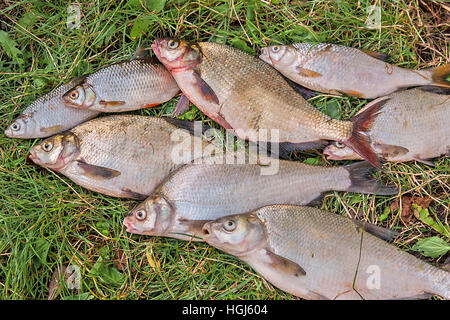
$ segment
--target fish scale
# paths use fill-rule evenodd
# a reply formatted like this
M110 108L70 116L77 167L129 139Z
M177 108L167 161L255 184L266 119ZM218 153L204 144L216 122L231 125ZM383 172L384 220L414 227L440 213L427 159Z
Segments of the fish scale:
M200 155L193 154L191 148L196 143L205 147L210 143L185 131L182 147L180 147L181 142L171 140L172 134L180 128L162 118L131 115L118 115L98 118L82 124L72 129L66 134L75 136L78 141L78 153L74 158L70 158L66 166L57 170L78 184L88 189L109 195L118 197L137 198L132 193L148 196L169 173ZM120 174L111 178L94 177L83 170L79 165L78 160L96 167L120 172ZM174 148L187 152L190 156L184 159L185 162L173 162L172 157L172 152ZM41 148L49 138L34 148ZM46 163L38 163L45 167Z
M96 99L95 103L87 108L94 110L106 112L119 112L139 109L147 105L153 105L162 103L168 101L179 92L178 86L170 73L160 63L153 63L146 59L134 59L134 60L117 63L102 69L86 77L84 85L92 88L95 93ZM114 102L110 106L100 102ZM123 102L123 104L113 105L115 102Z
M252 130L259 129L280 129L280 141L286 141L298 143L321 139L344 140L351 134L353 127L351 123L332 119L312 106L292 89L281 76L272 67L252 56L243 52L221 44L202 42L198 44L202 53L202 61L197 67L202 78L213 90L219 99L220 105L220 113L234 129ZM261 117L256 125L250 121L257 115Z
M63 104L62 96L75 85L78 84L76 80L60 86L49 93L37 99L26 108L19 117L14 120L5 131L6 136L16 138L44 138L71 128L83 122L92 119L100 113L96 111L84 110L68 107ZM12 125L17 122L21 126L20 130L12 130Z
M379 100L388 99L376 116L368 133L373 147L376 152L383 155L386 160L393 161L404 161L417 160L421 161L439 156L450 151L450 127L447 122L450 117L450 94L444 92L440 89L428 87L423 87L394 93L370 103L357 114L363 113ZM323 151L333 159L362 159L349 148L330 145Z
M206 223L203 228L203 239L210 244L245 261L266 279L282 290L307 299L403 299L422 298L437 294L446 299L450 299L450 274L429 264L362 230L350 219L312 207L284 205L272 205L247 213L223 217L215 221ZM228 221L232 221L235 226L232 230L223 230Z
M321 211L315 208L303 207L274 206L260 210L256 213L262 220L268 232L269 244L275 253L298 263L305 269L307 275L304 280L304 286L315 289L312 291L326 292L328 298L360 298L354 290L347 293L348 297L338 294L352 289L354 276L358 269L357 276L355 283L355 288L364 299L385 298L398 298L419 295L428 289L430 293L436 292L436 287L443 289L442 284L450 285L449 273L433 267L409 254L400 251L391 245L367 233L362 234L349 220L345 220L340 216ZM380 267L380 289L367 289L368 270L370 266ZM342 286L343 283L351 284L351 286ZM419 279L423 281L418 283L413 279ZM291 243L296 244L290 246L285 243Z

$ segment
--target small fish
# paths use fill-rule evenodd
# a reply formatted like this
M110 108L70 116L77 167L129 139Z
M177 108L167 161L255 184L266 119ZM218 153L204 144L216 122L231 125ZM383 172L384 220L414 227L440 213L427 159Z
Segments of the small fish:
M416 86L432 85L450 87L450 81L446 79L450 74L450 64L434 68L421 70L409 70L392 65L386 62L387 55L369 50L362 50L335 44L323 43L316 44L310 43L298 43L290 45L276 45L262 48L260 58L267 63L271 65L286 77L299 84L313 90L338 95L344 94L369 99L380 97L391 93L401 88Z
M402 162L415 160L433 165L427 159L438 157L450 151L450 128L449 124L450 114L450 89L443 89L436 87L421 87L408 90L400 91L374 101L370 103L358 113L370 112L371 106L381 99L387 99L387 101L377 114L367 135L370 139L372 147L379 156L385 160ZM326 147L323 152L331 160L350 160L361 159L361 157L351 149L340 143L335 143Z
M115 115L91 120L63 133L48 138L32 148L29 158L37 164L61 173L82 187L111 196L143 200L151 194L156 186L172 171L201 155L192 151L192 146L198 145L206 148L209 143L201 137L193 135L185 130L179 130L190 126L190 122L181 120L131 115ZM179 152L181 156L173 161L174 152ZM176 138L173 133L178 133Z
M155 191L150 197L136 207L124 220L128 232L140 234L178 238L187 240L200 235L202 226L205 221L238 212L247 212L265 205L276 204L306 204L319 201L324 194L332 190L384 195L391 195L397 193L397 189L385 186L367 175L374 168L366 162L360 162L346 166L336 167L327 167L306 165L299 162L280 160L278 172L272 175L260 175L261 164L229 164L218 161L221 156L216 156L208 159L202 158L202 163L187 164L170 175Z
M279 72L269 65L256 57L228 45L206 42L191 44L171 39L158 39L153 43L152 48L157 57L173 75L184 95L206 115L242 139L254 142L273 142L293 145L297 150L316 148L325 144L325 140L338 141L350 147L375 166L380 167L380 162L365 136L365 132L371 124L373 114L367 114L365 118L356 118L357 121L343 121L331 118L314 107L292 88ZM271 133L277 129L278 135L265 135L260 133Z
M7 137L14 138L22 138L26 139L37 138L44 138L69 129L83 122L92 119L100 113L96 111L75 109L64 105L62 98L65 93L82 80L78 78L66 84L58 87L51 92L37 99L26 108L21 115L14 119L4 132Z
M305 299L357 300L404 299L423 299L436 294L450 300L450 273L435 267L356 227L352 220L342 216L311 207L283 205L276 205L261 208L252 212L219 218L215 221L205 223L203 230L203 240L211 245L244 261L275 286L289 293Z
M63 97L64 104L71 107L102 112L121 112L156 106L171 99L180 91L175 81L170 73L159 63L155 63L146 58L120 62L104 68L90 75L86 76L82 82L76 86L68 90Z

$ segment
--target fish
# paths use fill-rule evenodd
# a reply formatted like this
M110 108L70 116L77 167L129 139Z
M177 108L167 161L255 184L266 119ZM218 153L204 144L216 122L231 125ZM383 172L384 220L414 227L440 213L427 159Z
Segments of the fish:
M45 138L72 128L77 125L96 117L100 112L89 110L83 110L64 106L62 98L65 93L82 80L77 78L67 83L60 86L31 103L18 117L14 119L4 132L7 137L14 138L30 139L35 138Z
M177 83L163 65L148 58L136 59L129 61L123 61L101 69L93 74L85 76L82 82L67 91L63 96L63 102L67 106L84 110L89 110L103 112L120 112L136 110L143 108L155 106L170 100L180 92Z
M272 142L289 144L298 150L318 148L326 144L325 140L338 141L350 147L373 165L380 168L381 164L364 133L372 122L372 114L366 114L367 118L355 118L356 121L344 121L332 118L317 109L309 103L270 65L250 54L227 45L209 42L189 43L172 39L156 39L151 47L156 56L172 74L183 94L207 116L241 139L253 142Z
M450 152L450 127L448 121L450 117L450 89L445 89L427 86L396 92L378 99L387 99L387 101L378 112L367 135L370 139L372 147L379 156L386 161L404 162L409 161L417 161L432 165L428 159L434 158ZM329 160L355 160L362 158L351 149L340 143L333 143L325 148L323 152ZM378 103L376 99L358 113L370 112L371 105Z
M368 176L374 167L363 161L344 166L332 167L314 166L287 160L279 160L278 173L269 175L260 174L261 166L266 164L264 158L259 158L263 163L250 163L236 164L220 162L222 155L201 158L201 163L189 163L175 171L160 184L153 194L131 211L124 219L123 223L129 232L143 235L162 236L185 240L198 240L203 224L207 221L231 214L251 211L265 205L278 204L305 204L317 203L328 192L333 190L383 195L392 195L398 192L396 187L387 186Z
M274 205L260 208L251 212L227 216L204 224L202 237L205 242L244 261L269 282L283 291L305 299L345 300L423 299L436 295L450 299L450 273L429 264L403 251L356 226L351 219L312 207L285 205Z
M401 68L386 62L387 54L364 49L360 49L327 43L297 43L289 45L277 45L261 48L260 59L271 65L286 77L299 84L310 89L329 94L356 96L360 98L373 99L387 95L402 88L417 86L433 85L446 87L450 87L450 80L445 79L450 75L450 64L428 69L416 70Z
M126 198L143 200L149 196L164 178L174 170L202 155L194 150L197 145L206 148L210 143L200 135L193 135L189 129L193 123L188 121L133 115L112 115L91 120L62 133L46 139L31 148L29 157L34 163L63 174L77 184L87 189L114 197Z

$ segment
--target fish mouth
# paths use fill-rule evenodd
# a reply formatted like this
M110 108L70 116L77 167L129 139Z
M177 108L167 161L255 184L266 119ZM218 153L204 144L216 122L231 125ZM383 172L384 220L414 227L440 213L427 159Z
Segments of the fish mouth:
M36 154L34 149L31 149L28 158L34 162L35 163L37 163L38 159L38 158Z
M137 230L132 226L132 223L125 218L123 222L123 225L126 227L126 231L132 233L136 233Z
M273 64L273 62L268 52L268 48L264 47L260 49L260 53L259 58L265 62L269 64Z
M9 127L4 131L5 136L10 137L8 138L12 138L14 137L13 132Z
M344 158L342 157L337 156L332 153L333 152L326 149L324 149L323 152L323 154L327 156L326 159L329 160L344 160Z

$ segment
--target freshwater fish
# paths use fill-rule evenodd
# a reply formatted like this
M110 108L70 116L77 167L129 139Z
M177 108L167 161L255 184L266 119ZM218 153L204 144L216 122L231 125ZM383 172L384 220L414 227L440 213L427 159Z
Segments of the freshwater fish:
M355 192L370 194L389 195L397 193L397 189L385 186L367 175L373 168L368 162L360 162L346 166L334 167L313 166L292 161L280 160L277 173L270 175L260 175L261 164L239 164L221 163L220 155L209 158L202 158L202 163L196 163L188 164L173 172L155 191L152 195L130 212L130 214L123 220L128 232L146 235L163 236L187 240L201 235L201 228L206 221L215 219L238 212L241 213L253 210L265 205L278 204L305 204L318 202L324 194L331 190Z
M180 130L180 126L186 128L190 126L191 122L173 119L169 119L132 115L116 115L94 119L82 124L70 130L46 139L31 149L29 158L37 164L61 173L84 188L115 197L138 199L142 200L149 196L160 182L174 170L191 161L197 157L201 157L201 153L193 152L195 144L205 148L209 143L200 136L195 136L185 130ZM174 160L175 153L182 154Z
M450 87L450 80L445 80L450 74L450 64L434 68L419 70L404 69L385 62L387 55L385 54L363 49L362 50L335 44L325 43L314 44L310 43L297 43L290 45L276 45L262 48L260 58L267 63L271 65L286 77L299 84L316 91L338 95L344 94L363 98L372 99L389 94L401 88L416 86L432 85Z
M71 107L102 112L121 112L156 106L169 100L175 96L180 91L177 84L170 73L166 69L163 65L151 61L150 59L145 58L120 62L104 68L90 75L84 77L83 81L66 92L63 97L64 104Z
M421 87L393 93L386 97L378 98L388 100L378 112L367 135L370 139L372 147L379 156L385 160L402 162L415 160L433 165L427 159L438 157L443 154L448 154L450 150L450 128L449 124L450 114L450 89L443 89L435 87ZM361 159L361 157L351 149L340 143L335 143L326 147L323 152L331 160L348 160ZM372 105L377 103L375 99L358 113L370 112Z
M375 166L380 167L380 163L364 133L370 125L372 114L367 114L365 119L357 118L352 121L344 121L333 119L312 106L291 87L279 72L263 61L247 53L227 45L207 42L202 42L195 44L169 39L157 39L151 47L158 58L172 74L184 95L204 113L240 138L254 142L272 142L289 144L298 149L310 149L322 146L325 140L338 141L350 147ZM279 134L271 135L276 129ZM264 130L271 134L263 135Z
M223 217L215 221L205 223L203 230L203 240L213 246L234 256L247 263L269 282L284 291L305 299L361 300L396 299L419 299L437 295L450 300L450 273L435 267L356 227L352 220L342 216L311 207L283 205L267 206L248 213Z
M14 138L22 138L26 139L37 138L43 138L48 137L60 132L70 129L79 124L93 118L100 113L96 111L76 109L77 108L66 107L63 102L63 95L74 86L75 86L82 80L78 78L60 86L51 92L37 99L24 110L21 115L14 119L12 123L7 127L4 133L7 137Z

